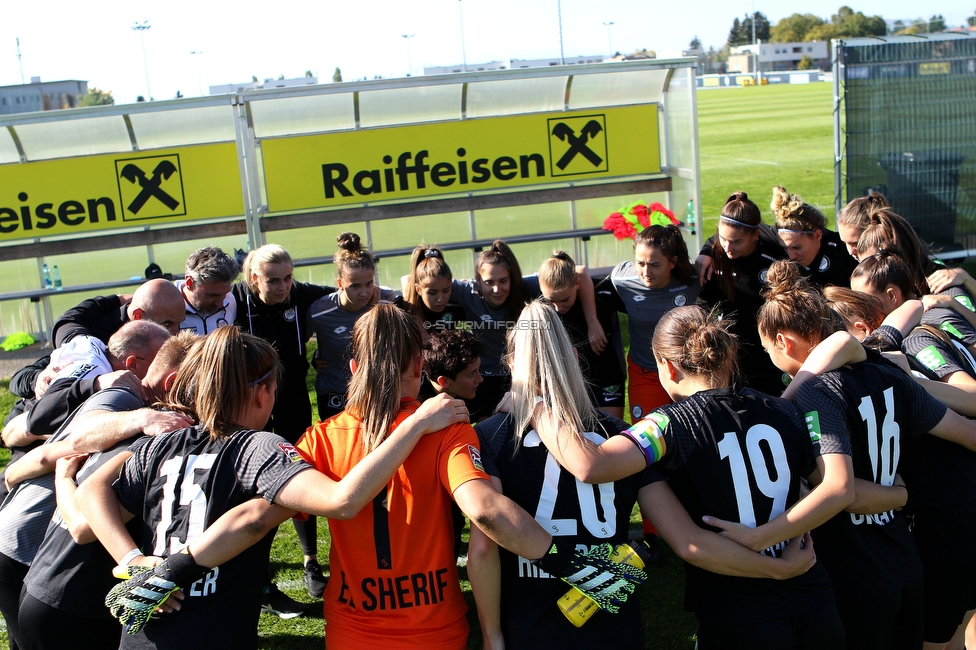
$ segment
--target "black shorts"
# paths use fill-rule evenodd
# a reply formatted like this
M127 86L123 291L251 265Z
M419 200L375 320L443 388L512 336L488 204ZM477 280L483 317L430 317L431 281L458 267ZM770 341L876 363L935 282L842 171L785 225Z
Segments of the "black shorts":
M934 509L922 509L915 513L912 533L924 566L924 641L934 643L947 643L963 620L965 612L976 608L976 556L971 548L972 540L976 539L976 502L964 505Z
M759 618L736 624L717 625L701 623L698 632L698 650L837 650L845 646L845 630L835 607L832 602L829 606L810 612L806 612L782 619L770 620Z
M844 600L842 593L837 595L837 607L846 630L848 650L916 650L922 646L923 578L919 578L901 589L880 593L874 598L866 598L862 595Z

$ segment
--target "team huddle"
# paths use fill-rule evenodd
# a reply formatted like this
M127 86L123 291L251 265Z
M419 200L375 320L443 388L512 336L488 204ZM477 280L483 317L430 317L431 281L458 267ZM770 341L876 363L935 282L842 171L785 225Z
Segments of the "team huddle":
M854 200L838 216L836 234L816 208L777 186L770 202L776 225L764 224L760 208L741 191L728 198L713 236L693 262L677 225L650 225L644 209L632 232L635 256L598 277L560 250L526 276L511 249L500 239L478 256L472 280L455 279L441 249L418 245L399 292L375 283L376 260L352 232L338 236L335 288L297 282L289 253L273 243L251 251L241 264L213 246L192 253L182 281L149 280L131 295L95 297L64 313L54 326L55 351L15 374L10 389L21 398L5 421L2 440L11 451L0 512L0 606L12 648L256 648L260 612L291 618L306 610L275 587L268 559L277 526L291 518L301 543L307 592L323 599L327 646L335 648L465 648L470 632L457 569L465 518L470 521L467 569L486 648L592 647L643 648L647 642L638 593L661 537L686 564L685 607L697 616L699 649L963 648L976 600L976 559L966 545L976 534L976 422L976 280L935 260L910 226L878 193ZM331 541L326 578L317 558L316 517L327 517ZM627 542L635 503L644 517L644 541ZM306 377L314 367L319 420L314 425ZM618 318L626 313L630 348L625 359ZM579 617L566 602L597 607ZM617 561L629 547L641 561Z

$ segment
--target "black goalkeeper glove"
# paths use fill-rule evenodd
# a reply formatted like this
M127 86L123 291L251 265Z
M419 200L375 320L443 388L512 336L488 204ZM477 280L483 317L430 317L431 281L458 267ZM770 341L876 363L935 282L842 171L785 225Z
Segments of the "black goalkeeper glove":
M204 576L210 569L197 565L188 551L184 549L181 553L171 556L155 567L149 567L134 565L128 567L130 578L112 588L106 597L105 602L112 615L121 622L126 633L133 635L137 634L151 616L174 592Z
M566 541L556 541L543 557L531 562L549 574L559 577L577 589L601 608L611 613L618 613L620 605L624 604L637 585L642 584L647 578L647 574L642 570L628 564L616 562L610 558L614 548L609 544L596 545L585 554L575 549L575 543Z

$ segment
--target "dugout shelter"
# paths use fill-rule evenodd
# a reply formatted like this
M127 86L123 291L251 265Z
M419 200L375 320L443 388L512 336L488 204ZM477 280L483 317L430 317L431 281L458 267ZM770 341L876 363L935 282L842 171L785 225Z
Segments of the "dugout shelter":
M894 210L910 221L922 239L929 243L942 259L961 258L976 255L976 66L976 33L940 33L833 40L835 165L835 204L838 212L848 202L876 188L888 197Z
M454 74L250 91L224 95L0 117L0 336L20 330L44 334L59 313L90 295L131 292L150 263L180 278L187 255L202 245L216 245L229 252L275 242L285 247L295 260L296 279L326 284L335 282L330 263L340 231L356 231L379 258L378 281L395 288L408 269L409 253L419 242L442 246L456 277L471 277L475 255L497 237L509 240L527 274L557 247L593 268L612 266L632 254L629 240L620 242L600 229L606 215L635 201L661 202L682 218L689 200L700 206L694 58ZM42 268L58 266L64 290L45 289ZM690 250L699 248L701 238L686 230Z

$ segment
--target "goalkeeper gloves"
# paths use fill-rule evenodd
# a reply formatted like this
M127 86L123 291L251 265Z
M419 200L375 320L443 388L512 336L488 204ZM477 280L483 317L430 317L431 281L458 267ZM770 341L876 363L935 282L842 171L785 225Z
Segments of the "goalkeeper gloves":
M105 603L114 617L121 622L126 633L133 635L138 633L150 617L174 592L204 576L210 569L196 564L187 549L177 554L171 556L155 567L149 567L134 565L128 567L130 578L112 588L106 597Z
M618 613L620 605L624 604L637 585L643 584L648 575L642 570L628 564L616 562L610 558L614 548L609 544L596 545L587 553L576 550L575 543L566 541L556 541L543 557L531 562L549 574L559 577L595 602L600 608L612 613Z

